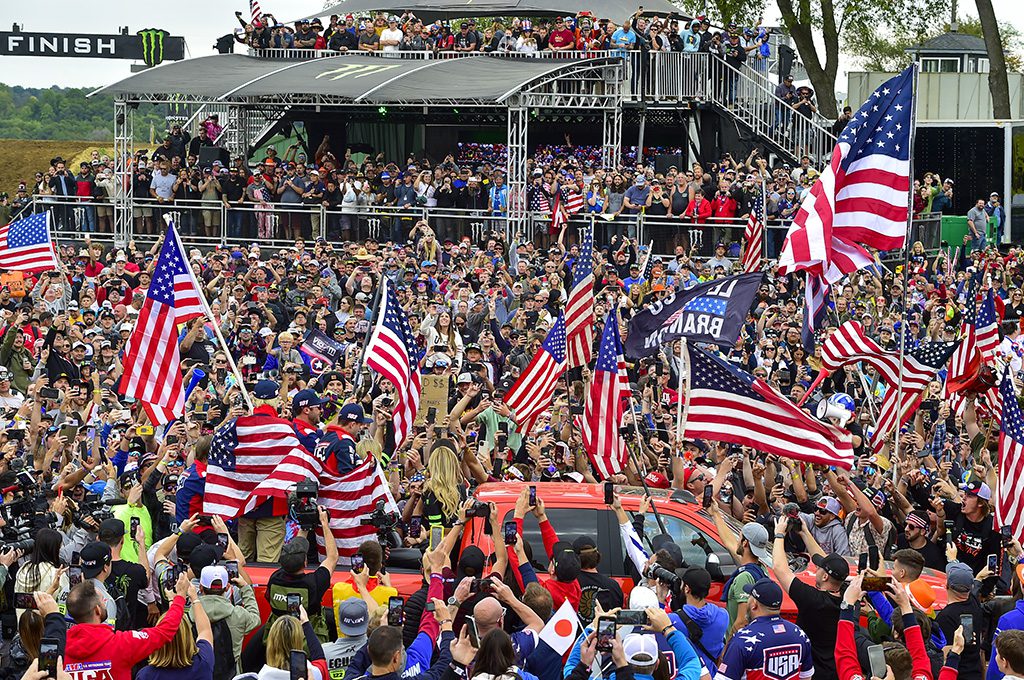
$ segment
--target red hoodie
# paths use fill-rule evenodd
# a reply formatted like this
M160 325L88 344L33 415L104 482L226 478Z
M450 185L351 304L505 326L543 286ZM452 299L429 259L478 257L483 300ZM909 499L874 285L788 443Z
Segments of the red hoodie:
M167 613L155 627L134 631L116 632L107 624L77 624L68 629L65 654L66 670L74 680L131 680L133 666L174 638L184 612L184 598L176 595Z
M835 654L836 663L839 680L866 680L859 662L854 634L854 624L855 612L853 607L841 611L838 627ZM903 617L905 646L912 656L912 680L933 680L930 661L923 640L921 630L913 613ZM945 663L940 672L939 680L956 680L958 676L957 665L959 661L959 655L951 651L947 656ZM899 615L897 610L893 616Z

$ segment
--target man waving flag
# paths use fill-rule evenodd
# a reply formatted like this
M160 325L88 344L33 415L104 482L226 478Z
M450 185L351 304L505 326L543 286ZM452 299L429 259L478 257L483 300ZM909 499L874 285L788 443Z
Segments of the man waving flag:
M184 394L178 340L178 326L205 315L205 302L185 254L173 223L169 223L167 232L138 321L127 343L120 391L123 395L139 399L154 425L166 423L184 414Z

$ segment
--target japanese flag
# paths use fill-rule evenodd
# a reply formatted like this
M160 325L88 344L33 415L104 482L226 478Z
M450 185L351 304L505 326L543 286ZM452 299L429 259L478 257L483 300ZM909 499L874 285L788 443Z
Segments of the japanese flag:
M574 643L577 637L579 627L578 616L569 601L565 600L553 617L549 620L539 635L540 639L545 642L559 655L564 655Z

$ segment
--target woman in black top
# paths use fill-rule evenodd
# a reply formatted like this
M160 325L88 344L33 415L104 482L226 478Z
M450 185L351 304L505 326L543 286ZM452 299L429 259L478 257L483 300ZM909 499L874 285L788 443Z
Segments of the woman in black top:
M649 216L668 216L671 203L668 193L664 191L661 181L656 179L652 183L651 191L652 191L651 205L647 207L645 213Z

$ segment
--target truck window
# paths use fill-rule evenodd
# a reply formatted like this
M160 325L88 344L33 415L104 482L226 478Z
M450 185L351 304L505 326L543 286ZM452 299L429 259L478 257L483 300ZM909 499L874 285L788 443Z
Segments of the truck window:
M692 539L699 536L703 536L713 552L717 555L724 574L728 575L735 570L735 561L725 547L713 536L709 535L683 519L662 512L661 516L667 532L680 547L684 558L690 566L698 566L706 568L708 557L703 548L693 543ZM650 538L662 533L654 513L646 513L644 527L646 536Z
M602 542L598 537L598 511L575 508L547 508L547 515L560 540L571 542L581 535L593 536L601 549ZM541 565L546 571L549 561L544 549L544 545L537 520L532 513L528 513L523 521L523 534L524 542L530 543L533 551L533 561ZM508 512L503 521L511 521L514 513ZM598 570L606 574L604 559Z

